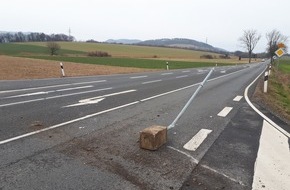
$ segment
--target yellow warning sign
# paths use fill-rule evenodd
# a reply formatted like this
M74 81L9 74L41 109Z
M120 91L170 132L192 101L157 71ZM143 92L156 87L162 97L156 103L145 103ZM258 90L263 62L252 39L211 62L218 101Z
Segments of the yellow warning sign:
M279 57L283 56L284 54L284 52L282 48L279 48L276 52L275 50L275 54Z

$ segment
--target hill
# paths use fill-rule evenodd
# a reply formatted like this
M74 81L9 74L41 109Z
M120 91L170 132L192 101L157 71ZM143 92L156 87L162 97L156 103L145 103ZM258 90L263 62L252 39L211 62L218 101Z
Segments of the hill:
M110 39L106 41L105 42L105 43L109 43L124 44L135 44L143 41L140 40L134 39L121 39L113 40L115 39Z
M165 38L164 39L148 40L137 43L137 45L153 46L166 47L171 47L188 49L206 51L220 53L222 53L227 52L227 51L220 48L217 48L205 43L190 39L180 38L175 38L171 39Z

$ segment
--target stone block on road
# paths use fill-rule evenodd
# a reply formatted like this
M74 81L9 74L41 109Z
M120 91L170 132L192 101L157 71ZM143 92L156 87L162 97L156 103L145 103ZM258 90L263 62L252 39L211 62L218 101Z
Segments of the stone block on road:
M146 128L140 132L140 148L146 149L149 150L156 150L164 144L166 143L167 139L167 127L154 125L153 126Z

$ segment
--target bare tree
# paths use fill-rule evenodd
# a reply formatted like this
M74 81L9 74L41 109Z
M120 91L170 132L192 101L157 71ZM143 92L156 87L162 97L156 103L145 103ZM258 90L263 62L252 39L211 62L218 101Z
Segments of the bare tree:
M284 48L287 52L287 46L285 45L288 40L288 37L283 35L278 31L275 29L270 32L266 33L267 45L267 50L268 54L271 58L271 64L273 61L273 56L275 55L275 51L279 48L278 45L279 43L283 43L285 46L285 48Z
M261 37L261 35L256 32L258 31L254 30L244 30L244 32L243 36L239 38L240 43L241 42L243 47L248 51L249 59L249 63L251 63L251 60L253 51Z
M54 56L52 55L57 55L57 51L61 49L61 47L58 43L54 42L48 42L47 45L48 49L49 47L50 55Z

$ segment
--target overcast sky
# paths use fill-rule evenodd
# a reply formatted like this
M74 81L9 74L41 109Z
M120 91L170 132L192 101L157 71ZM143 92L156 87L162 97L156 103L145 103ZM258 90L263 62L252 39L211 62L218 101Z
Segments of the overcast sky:
M265 33L270 31L276 29L286 36L290 36L290 14L289 10L290 4L290 0L178 0L68 0L49 0L45 1L37 0L2 0L0 4L0 31L44 32L48 34L55 33L61 33L68 34L69 28L71 28L71 34L78 40L84 40L93 39L99 41L104 41L108 39L138 39L143 40L165 38L187 38L205 42L207 38L209 44L231 51L242 50L237 39L243 34L243 30L254 29L261 33L262 37L254 52L261 52L265 51L266 45Z

